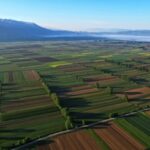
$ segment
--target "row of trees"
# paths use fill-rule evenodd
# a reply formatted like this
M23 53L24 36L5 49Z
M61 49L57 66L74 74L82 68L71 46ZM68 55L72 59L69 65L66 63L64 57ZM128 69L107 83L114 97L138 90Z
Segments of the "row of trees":
M61 106L60 98L58 97L56 93L54 93L49 89L48 85L44 82L42 78L41 78L40 82L41 81L43 86L47 92L51 99L60 111L62 115L65 119L65 125L66 129L68 129L73 128L73 124L72 119L70 116L70 114L69 109Z
M113 87L107 86L106 88L105 86L105 89L106 93L113 94ZM101 86L99 82L96 83L96 88L99 89L104 88L104 87Z
M65 119L65 125L66 129L74 128L73 127L73 123L71 118L70 115L69 109L61 106L59 97L58 97L56 93L51 93L50 96L53 101L60 111L62 115Z
M11 149L16 147L27 143L32 141L33 140L27 137L26 137L22 139L20 139L14 143L10 145L10 146L6 148L7 147L3 147L5 148L1 147L2 150Z
M140 61L133 59L131 59L131 62L135 62L136 60L136 62L141 64L141 66L132 64L128 62L124 63L125 62L117 62L113 60L111 60L105 59L105 62L108 62L116 64L122 66L124 66L131 69L133 68L136 69L143 71L148 72L150 71L148 67L149 66L144 65L146 66L142 65L145 64L144 62L139 60Z
M10 147L11 149L16 147L27 143L32 141L30 138L26 137L24 138L17 141L17 142L13 144L9 147L8 146L8 150Z

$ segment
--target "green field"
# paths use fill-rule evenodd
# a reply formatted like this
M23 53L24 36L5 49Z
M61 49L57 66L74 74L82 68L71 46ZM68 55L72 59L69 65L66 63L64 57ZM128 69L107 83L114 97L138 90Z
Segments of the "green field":
M23 144L43 136L60 131L80 126L84 123L87 124L102 120L113 116L117 116L150 106L150 93L147 89L146 93L143 91L139 92L126 92L135 89L149 88L150 84L150 59L149 50L145 51L142 47L147 46L146 43L131 42L125 44L124 42L116 41L103 41L48 41L19 43L5 43L0 46L0 143L1 149L9 149ZM150 122L150 118L140 113L139 115L123 119L118 119L117 123L135 138L149 148L150 147L149 140L150 130L149 126ZM91 130L90 135L97 139L99 143L104 143L98 139ZM130 97L135 95L135 99ZM107 145L103 145L107 150Z
M134 116L124 119L119 119L115 122L117 123L123 128L130 134L134 137L140 142L144 144L146 147L150 147L150 142L149 144L150 138L150 129L149 125L150 121L150 118L142 114L137 114L139 115Z

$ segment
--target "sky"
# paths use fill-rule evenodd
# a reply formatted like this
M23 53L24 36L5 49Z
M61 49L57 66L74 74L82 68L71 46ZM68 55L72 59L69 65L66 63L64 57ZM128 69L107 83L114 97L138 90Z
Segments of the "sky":
M61 29L79 31L97 31L103 29L150 29L150 0L0 0L0 18L5 19L11 19L23 21L34 22L44 27L55 29Z

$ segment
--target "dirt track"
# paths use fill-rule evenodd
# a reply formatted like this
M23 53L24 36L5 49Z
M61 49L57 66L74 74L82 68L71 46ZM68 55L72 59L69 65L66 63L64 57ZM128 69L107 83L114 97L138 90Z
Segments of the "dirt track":
M51 144L44 145L44 146L42 145L38 147L38 150L101 150L101 149L93 139L84 131L77 131L79 132L68 133L70 134L65 134L61 136L55 138L51 143Z
M58 132L45 136L41 138L39 138L31 142L25 144L11 150L19 150L26 149L30 146L34 145L42 141L49 140L51 138L53 138L64 135L64 134L73 133L71 132L81 131L81 129L91 128L92 127L96 127L100 124L109 124L107 123L111 122L117 118L108 118L110 119L101 120L97 122L87 125L86 125L76 128L68 130L66 130ZM140 112L150 111L150 108L147 108L143 109L133 112L125 114L119 117L126 117L132 115L134 115ZM140 146L141 150L143 150L143 146L140 144ZM137 141L136 142L139 146L139 143ZM41 150L43 146L44 146L46 145L42 145ZM139 150L139 149L140 148L136 149ZM39 119L39 116L38 117Z

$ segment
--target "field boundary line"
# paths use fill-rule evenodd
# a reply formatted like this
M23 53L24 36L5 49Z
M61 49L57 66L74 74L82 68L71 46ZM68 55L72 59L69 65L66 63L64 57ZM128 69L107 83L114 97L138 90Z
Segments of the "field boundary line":
M37 139L33 141L20 146L16 148L11 149L13 150L24 150L30 146L35 145L33 144L38 144L38 142L40 142L56 136L69 133L77 131L83 129L87 128L92 127L101 123L104 123L112 121L119 118L122 118L137 114L137 113L142 112L149 111L150 109L150 108L146 108L136 111L124 114L125 115L119 115L121 116L106 119L98 121L99 122L92 123L88 125L84 125L76 128L71 129L58 132L51 134L48 135L41 138Z

